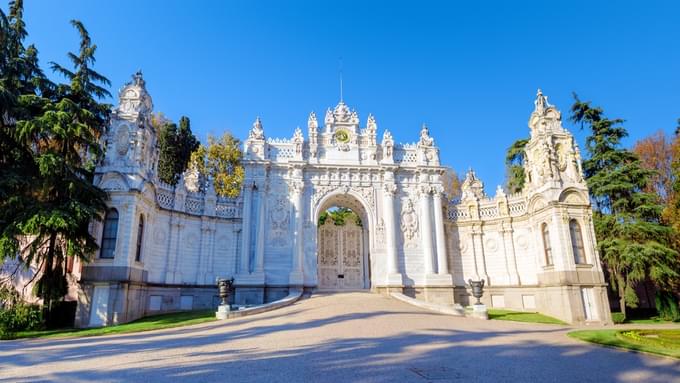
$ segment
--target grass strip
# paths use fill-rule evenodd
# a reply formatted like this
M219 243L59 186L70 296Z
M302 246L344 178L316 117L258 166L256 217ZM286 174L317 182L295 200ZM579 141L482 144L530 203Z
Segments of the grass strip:
M592 343L598 344L630 350L643 352L672 357L680 359L680 330L650 329L642 330L580 330L567 333L570 337Z
M566 325L566 323L556 318L535 312L523 312L499 309L489 309L488 312L489 319L496 320L515 321L519 322L536 323L551 324Z
M131 333L155 330L197 324L216 320L214 310L202 310L200 311L191 311L157 315L141 318L132 322L118 325L94 328L78 329L71 328L51 330L27 331L14 333L9 339L32 338L51 338L74 337L84 337L117 334Z

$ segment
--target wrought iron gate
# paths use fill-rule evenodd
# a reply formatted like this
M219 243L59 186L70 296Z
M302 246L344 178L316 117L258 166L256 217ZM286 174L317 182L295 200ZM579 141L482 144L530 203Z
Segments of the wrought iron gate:
M347 220L344 225L340 226L334 224L332 219L327 219L325 223L319 227L319 244L318 261L319 289L364 289L363 243L362 228L351 220Z

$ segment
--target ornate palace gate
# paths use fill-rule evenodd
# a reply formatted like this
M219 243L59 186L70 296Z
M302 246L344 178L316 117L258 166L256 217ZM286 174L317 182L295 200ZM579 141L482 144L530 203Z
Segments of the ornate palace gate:
M335 225L333 220L329 218L319 228L319 255L318 259L319 289L364 289L364 278L363 229L351 220L347 220L344 225Z

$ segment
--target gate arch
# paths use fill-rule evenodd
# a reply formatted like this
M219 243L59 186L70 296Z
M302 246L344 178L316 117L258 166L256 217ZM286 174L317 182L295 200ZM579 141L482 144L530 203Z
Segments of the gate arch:
M370 256L373 240L374 217L365 200L358 192L351 190L344 192L340 190L328 194L321 198L314 208L312 217L316 228L316 242L317 249L316 253L317 289L347 290L360 289L369 289L371 285L371 261ZM333 274L329 268L330 264L322 265L322 253L325 249L327 255L329 244L324 242L321 234L322 230L326 232L333 227L325 225L322 227L318 225L321 214L333 207L343 207L349 209L359 216L362 222L360 239L353 236L355 228L351 223L349 228L337 227L336 237L332 237L338 242L330 245L336 249L337 281L329 281L329 273ZM362 271L362 283L358 285L352 282L349 274L345 280L343 261L354 257L349 255L356 247L355 240L359 240L361 252L360 260ZM337 235L343 235L339 239Z

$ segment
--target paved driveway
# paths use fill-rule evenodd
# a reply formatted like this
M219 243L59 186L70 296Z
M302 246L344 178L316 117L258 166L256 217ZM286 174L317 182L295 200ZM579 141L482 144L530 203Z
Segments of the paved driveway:
M268 382L446 382L680 382L680 363L671 359L642 355L588 345L567 338L563 327L458 318L428 312L380 295L367 293L315 295L283 309L241 319L138 334L76 339L0 342L0 381L125 382Z

